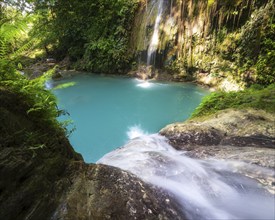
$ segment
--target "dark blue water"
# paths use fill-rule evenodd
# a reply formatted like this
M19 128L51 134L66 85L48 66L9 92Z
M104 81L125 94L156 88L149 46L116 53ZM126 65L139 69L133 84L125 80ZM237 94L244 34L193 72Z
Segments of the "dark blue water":
M54 90L59 102L59 107L68 111L76 129L70 137L70 141L76 151L82 154L86 162L95 162L107 153L125 144L131 138L140 132L149 133L155 133L168 124L173 122L186 120L201 101L202 97L208 93L208 91L192 84L145 82L134 79L119 77L107 77L95 75L79 75L68 79L52 82L54 86L70 82L75 82L75 86Z

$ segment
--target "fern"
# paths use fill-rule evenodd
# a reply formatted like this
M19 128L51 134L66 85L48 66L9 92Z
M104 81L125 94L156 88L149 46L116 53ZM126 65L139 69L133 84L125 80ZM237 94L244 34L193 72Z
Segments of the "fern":
M57 108L55 96L49 91L44 88L45 82L51 75L53 70L43 75L42 77L31 80L20 74L16 69L15 61L20 55L33 47L37 43L37 39L33 38L32 40L27 39L27 33L31 27L30 22L33 18L28 16L24 16L16 15L16 16L0 20L0 88L3 89L8 90L16 94L23 99L28 108L26 112L32 120L43 121L45 122L45 126L54 126L57 128L61 127L56 118L61 111Z
M27 51L31 50L34 46L35 45L37 44L38 40L34 38L34 39L29 40L28 42L23 45L17 50L14 53L10 54L11 59L14 59L23 53L25 53Z
M35 41L34 39L29 41L26 43L22 42L22 37L24 40L24 36L27 36L27 34L31 27L30 23L33 21L34 17L32 16L23 16L16 11L10 9L13 13L14 15L5 19L0 20L0 59L4 59L6 58L10 59L14 59L19 55L26 50L31 48Z
M0 38L0 59L5 57L7 54L7 50L8 52L7 47L7 42L4 40Z

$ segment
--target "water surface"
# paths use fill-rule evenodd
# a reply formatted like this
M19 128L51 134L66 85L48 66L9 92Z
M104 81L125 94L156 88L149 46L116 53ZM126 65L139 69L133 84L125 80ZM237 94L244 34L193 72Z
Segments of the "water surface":
M130 139L135 137L141 130L147 133L155 133L168 124L173 122L186 120L201 101L202 97L208 93L208 91L192 84L174 83L145 82L136 79L119 77L107 77L96 75L79 75L67 79L51 82L53 87L63 83L73 82L77 83L70 87L54 90L58 100L58 107L68 111L76 129L70 137L70 141L76 151L82 154L86 162L95 162L107 153L118 147L122 146Z

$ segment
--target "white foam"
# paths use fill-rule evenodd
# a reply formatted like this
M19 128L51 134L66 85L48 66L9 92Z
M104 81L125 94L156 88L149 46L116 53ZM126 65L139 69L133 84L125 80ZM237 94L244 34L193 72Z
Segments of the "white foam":
M153 86L153 83L147 82L149 81L144 81L142 82L138 84L137 83L137 87L145 88L149 88Z
M112 152L106 155L97 162L118 167L131 172L138 176L145 181L161 187L174 194L182 206L186 213L188 219L268 219L274 219L274 196L264 189L254 180L240 174L246 169L252 171L257 168L246 163L236 164L231 161L205 160L198 160L187 157L183 151L178 151L169 145L164 137L157 135L144 135L144 132L137 126L130 128L129 136L132 140L123 147ZM268 170L266 174L274 176L274 171Z
M130 127L127 132L127 135L130 140L132 139L146 135L146 132L143 131L139 125L135 125L135 126Z
M45 87L48 91L49 90L53 88L53 82L51 80L47 80L45 83Z

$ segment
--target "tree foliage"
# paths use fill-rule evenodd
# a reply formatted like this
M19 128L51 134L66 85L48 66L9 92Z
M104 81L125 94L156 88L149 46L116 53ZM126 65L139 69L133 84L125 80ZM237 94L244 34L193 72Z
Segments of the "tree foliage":
M21 13L16 10L8 8L1 8L1 12L5 15L1 17L0 24L0 89L8 91L16 94L23 99L25 103L29 108L27 113L30 117L45 121L47 125L51 126L59 127L59 124L55 118L62 112L57 109L55 96L50 91L46 90L44 84L51 74L51 71L41 77L33 80L30 80L24 76L21 72L17 71L17 58L21 55L19 54L29 48L23 39L30 24L30 17L22 15Z
M5 0L5 4L9 5L22 10L26 9L31 13L37 15L33 21L34 27L30 33L31 38L36 40L35 47L44 49L47 56L55 57L58 61L68 56L77 69L82 69L95 72L110 72L125 71L131 58L128 52L129 40L131 32L132 23L139 0L96 0L92 1L86 0L79 1L75 0L21 0L19 1Z
M69 55L71 60L77 63L79 68L85 69L97 72L106 72L122 70L128 63L127 46L131 28L131 22L133 18L136 5L136 1L126 0L110 1L112 0L97 0L92 2L87 0L81 2L74 0L50 0L46 1L34 0L29 0L11 1L7 0L0 4L0 88L17 94L24 99L29 108L27 114L35 118L41 119L52 125L59 127L56 117L62 112L57 107L55 97L50 91L46 90L44 84L50 75L50 73L46 74L39 78L29 80L17 70L21 65L20 60L22 54L26 54L27 49L41 48L45 49L48 56L54 56L59 59Z
M47 4L42 4L36 1L35 5L41 15L34 31L43 33L42 38L41 45L50 50L51 54L60 60L67 56L75 63L78 69L83 69L95 72L112 72L121 71L126 68L130 58L127 52L132 22L137 4L138 0L120 0L116 1L110 0L99 0L91 1L85 0L81 1L71 0L58 0L54 1L47 1Z

